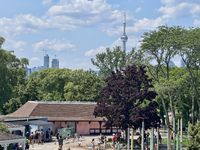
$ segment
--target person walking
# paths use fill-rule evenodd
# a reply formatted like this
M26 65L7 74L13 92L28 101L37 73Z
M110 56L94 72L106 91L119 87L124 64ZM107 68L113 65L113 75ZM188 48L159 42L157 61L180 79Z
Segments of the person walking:
M115 147L116 137L114 133L113 134L112 142L113 150L115 150Z
M30 142L31 146L33 143L33 139L34 135L32 131L31 133L30 138Z
M103 141L104 143L104 150L106 150L107 138L105 137Z
M60 138L58 141L60 147L62 148L63 144L63 140L61 135Z
M38 136L39 136L37 131L35 131L35 143L39 143Z
M49 128L46 132L46 141L48 142L49 141L49 137L50 133Z
M160 143L161 145L162 141L161 133L159 133L159 138Z
M52 141L53 131L51 131L50 127L49 129L50 141Z
M44 142L45 136L43 131L42 133L41 131L41 143L43 146Z
M26 150L29 150L30 141L29 138L26 138L26 141L25 146Z
M39 129L38 132L38 146L40 142L41 144L41 135L40 137L41 133Z
M101 141L99 137L98 136L97 141L99 150L101 149Z
M94 150L95 146L94 140L93 138L91 142L92 144L92 150Z
M26 139L29 139L29 132L27 132L26 135Z
M56 140L55 144L58 142L59 138L59 130L56 135Z

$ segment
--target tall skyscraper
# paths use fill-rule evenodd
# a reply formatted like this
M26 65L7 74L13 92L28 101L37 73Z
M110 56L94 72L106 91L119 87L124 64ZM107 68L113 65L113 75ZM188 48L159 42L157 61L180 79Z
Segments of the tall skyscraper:
M52 68L59 68L59 60L57 59L52 59Z
M123 51L126 51L126 43L128 39L128 37L127 37L125 29L126 29L126 14L124 11L124 16L123 29L123 35L121 36L121 40L123 44Z
M183 60L181 58L180 63L180 67L185 67L185 64Z
M45 54L44 59L44 68L49 68L49 58L48 54Z
M26 71L27 71L26 74L28 77L31 73L31 68L29 68L25 67Z

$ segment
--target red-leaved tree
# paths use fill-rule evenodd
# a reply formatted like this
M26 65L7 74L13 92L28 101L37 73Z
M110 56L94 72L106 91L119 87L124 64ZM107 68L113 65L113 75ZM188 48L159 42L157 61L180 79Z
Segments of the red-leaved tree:
M138 68L134 65L132 66L128 66L127 70L112 72L111 76L104 80L108 85L101 90L100 98L98 101L97 105L94 110L95 117L102 117L107 118L104 120L106 128L114 127L118 127L123 129L127 129L128 125L136 129L136 128L141 127L142 122L142 118L149 118L145 120L145 128L149 128L153 125L160 123L160 118L157 114L157 110L158 104L154 100L157 94L156 92L152 90L153 86L152 83L152 79L149 79L146 73L145 67L141 66Z

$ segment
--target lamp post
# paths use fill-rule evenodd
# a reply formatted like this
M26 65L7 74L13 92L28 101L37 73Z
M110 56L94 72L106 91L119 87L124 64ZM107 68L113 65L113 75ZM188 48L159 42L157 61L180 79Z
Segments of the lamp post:
M131 150L133 150L133 138L134 130L135 129L131 128Z
M157 150L159 150L159 123L157 123Z
M128 126L128 130L127 135L128 133L127 138L127 150L130 150L130 132L129 123Z
M168 126L167 131L167 140L168 138L167 143L167 150L170 150L170 126ZM164 115L165 120L166 119L166 115Z

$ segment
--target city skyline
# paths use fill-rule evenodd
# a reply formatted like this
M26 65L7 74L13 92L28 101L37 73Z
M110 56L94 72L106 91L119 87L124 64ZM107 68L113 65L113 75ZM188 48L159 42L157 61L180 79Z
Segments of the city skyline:
M12 1L13 5L11 6L9 1L2 1L0 8L0 36L4 37L6 41L2 48L8 50L14 50L15 55L20 58L24 57L30 59L30 64L29 68L36 66L41 66L43 63L44 50L49 50L47 53L52 59L55 54L59 57L59 68L80 69L88 70L90 68L94 70L98 70L92 64L90 59L95 57L97 53L105 52L107 47L112 48L116 46L122 46L121 37L123 34L123 26L124 6L126 6L126 33L129 38L126 44L126 52L130 51L134 47L139 50L141 37L144 32L148 32L150 30L154 30L157 26L164 25L172 26L173 25L179 25L186 28L190 26L197 27L200 25L200 4L195 0L184 0L180 1L172 0L156 0L153 2L145 0L123 0L125 1L118 0L114 1L108 0L45 0L38 1L32 0L27 1L22 0ZM176 56L172 60L176 66L180 66L180 57Z

